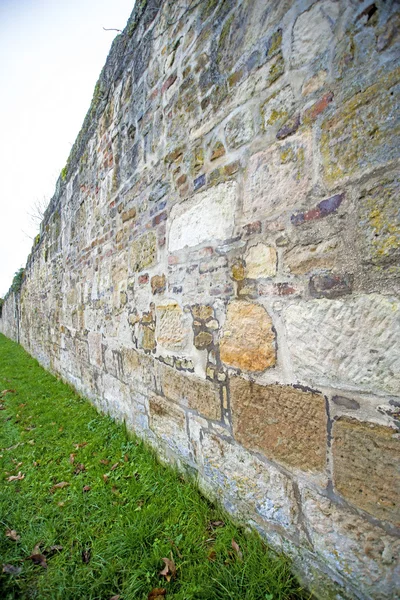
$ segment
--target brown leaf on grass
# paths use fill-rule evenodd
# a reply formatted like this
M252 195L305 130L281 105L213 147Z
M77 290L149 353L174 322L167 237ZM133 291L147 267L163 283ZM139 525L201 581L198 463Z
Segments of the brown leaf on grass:
M87 444L87 442L81 442L83 443L74 444L74 447L77 449L85 447Z
M4 396L9 393L14 393L17 391L14 389L5 389L7 390L3 390L0 394L2 396Z
M82 551L82 562L86 564L90 562L91 556L91 549L87 549Z
M58 483L53 486L52 487L50 490L51 493L54 493L57 489L61 489L65 487L71 485L67 482L63 481Z
M115 595L111 597L110 600L118 600L122 597L119 595Z
M59 545L53 545L51 546L50 546L49 550L46 551L46 554L52 555L63 550L63 546Z
M74 473L76 475L77 475L82 472L85 471L85 465L84 465L81 463L79 463L76 467Z
M16 476L11 476L7 478L7 481L10 482L19 480L23 480L25 477L26 476L22 474L20 470Z
M20 538L20 537L15 530L7 529L5 534L10 540L14 541L18 541Z
M148 600L163 600L166 595L166 589L162 588L154 588L148 595Z
M239 546L233 538L231 543L234 551L235 551L239 560L241 560L243 559L243 555L239 547Z
M6 407L2 404L0 404L0 410L6 410Z
M110 461L107 459L100 459L100 461L99 462L104 465L108 465Z
M208 555L207 558L208 560L212 562L215 561L216 557L216 552L215 550L211 550Z
M71 465L72 463L73 465L75 458L76 455L73 453L71 453L69 457L69 461Z
M112 466L110 470L113 471L119 466L119 462L116 463Z
M103 479L106 484L108 481L108 476L107 474L103 474Z
M112 491L111 489L112 493L113 493L118 495L119 493L119 491L117 487L116 486L112 486Z
M220 520L215 520L217 521L210 521L207 527L208 530L212 530L216 528L223 527L225 526L225 522Z
M83 488L83 492L87 492L91 490L91 486L87 485L86 484Z
M22 568L21 567L17 567L13 565L9 564L3 564L2 572L7 574L14 575L18 575L22 572Z
M32 560L32 561L35 565L39 565L47 569L48 564L47 566L46 558L43 554L37 553L39 554L33 554L26 558L25 560Z
M125 462L129 462L129 458L128 454L125 454L124 456L124 460Z
M173 559L172 550L170 554L171 559L164 557L161 559L165 564L165 565L164 569L158 574L164 576L168 582L173 578L176 576L176 567Z

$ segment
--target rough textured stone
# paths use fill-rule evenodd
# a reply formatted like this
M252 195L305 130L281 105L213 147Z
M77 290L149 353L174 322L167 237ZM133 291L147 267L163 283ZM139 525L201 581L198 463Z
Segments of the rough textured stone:
M217 388L207 381L201 380L199 378L188 375L184 375L166 367L162 372L162 377L161 379L163 392L166 397L187 407L196 410L201 414L210 419L221 419L220 405L219 392Z
M287 86L276 92L265 101L261 107L261 113L263 128L265 132L268 132L272 127L277 128L283 125L291 115L294 109L295 105L294 95L290 86Z
M297 19L293 31L292 56L292 63L294 67L299 67L313 60L327 50L333 37L333 31L335 22L339 14L339 4L332 0L323 0L325 1L315 3L310 9L302 13Z
M311 175L312 171L311 162L311 140L308 135L301 136L297 134L286 141L275 144L272 148L254 155L250 159L244 191L244 215L247 221L262 217L271 217L280 214L284 208L294 207L303 200L311 185Z
M352 503L380 519L391 521L400 526L400 443L395 430L391 428L344 418L334 422L333 433L334 484L337 491Z
M132 271L141 271L151 266L155 263L157 256L157 241L154 232L150 232L141 238L135 241L132 245L130 251L130 263Z
M250 450L261 452L269 458L293 467L311 471L321 471L325 469L326 455L326 424L325 401L321 394L305 391L288 386L274 385L262 386L235 376L230 382L231 404L234 436L237 441Z
M245 256L246 266L245 272L247 278L254 279L272 277L276 274L277 266L277 257L276 250L271 246L267 246L264 244L260 243L249 248Z
M398 594L398 582L400 574L400 540L387 534L380 528L372 525L360 517L341 507L310 489L302 489L302 509L312 543L318 556L325 562L330 564L335 573L349 579L356 585L357 593L362 589L365 596L380 600L388 598L396 598Z
M192 441L195 445L197 455L202 466L202 470L205 478L219 493L221 499L225 498L234 504L236 511L247 517L268 519L269 522L292 533L296 533L297 507L292 482L275 468L267 467L259 459L244 451L241 447L234 443L228 442L214 434L202 431L200 435L192 434L196 431L190 420L189 425Z
M150 421L150 427L156 435L166 442L169 447L176 451L179 455L188 457L189 453L189 449L188 438L186 430L186 420L184 411L174 404L159 396L152 396L149 401Z
M229 181L197 194L191 201L174 207L171 214L171 226L169 234L169 251L173 252L187 246L191 247L210 240L223 240L231 236L233 228L233 218L236 206L237 196L237 188L235 183Z
M288 306L284 313L290 356L297 375L301 380L313 385L334 384L367 390L382 389L393 394L400 394L400 306L398 302L375 294L370 294L342 300L315 300Z
M225 127L225 136L227 143L230 148L237 148L249 142L252 138L254 134L253 118L251 113L247 111L242 111L236 115L229 121Z
M151 285L152 293L155 294L161 294L165 291L166 287L166 278L164 274L160 276L158 275L153 276L150 281Z
M189 329L185 321L184 315L182 310L178 304L174 302L171 302L167 304L156 306L156 334L157 342L166 349L175 350L181 350L187 345L189 337Z
M234 301L227 306L227 314L220 346L221 360L227 365L250 371L262 371L276 364L275 336L271 318L262 306L245 301Z

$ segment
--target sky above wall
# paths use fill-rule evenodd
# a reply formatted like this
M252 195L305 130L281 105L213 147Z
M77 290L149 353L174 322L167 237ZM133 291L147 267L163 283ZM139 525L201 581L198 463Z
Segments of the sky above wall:
M39 221L35 221L30 215L38 215L37 205L42 206L52 198L57 179L78 133L90 104L94 88L116 32L104 31L102 27L124 29L134 5L133 0L0 0L0 245L0 297L4 296L11 284L14 273L25 264L35 236L39 230Z

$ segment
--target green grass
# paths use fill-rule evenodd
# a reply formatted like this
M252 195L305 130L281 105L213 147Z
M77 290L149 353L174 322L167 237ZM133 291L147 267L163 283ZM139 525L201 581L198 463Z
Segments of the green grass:
M171 468L160 465L153 451L109 418L100 414L69 387L48 373L18 345L0 335L0 403L6 408L0 411L0 562L22 569L17 575L0 572L0 595L2 599L67 599L80 600L108 599L119 594L121 600L146 599L153 588L165 588L167 599L292 600L305 597L291 573L288 561L267 548L257 534L249 534L229 520L220 508L207 501L191 482ZM176 566L176 576L168 582L159 574L164 566L162 558L172 556ZM46 557L47 569L27 559L40 541L40 552ZM14 541L5 535L7 530L15 530L21 539ZM232 539L239 545L243 559L232 548ZM23 480L8 481L9 476L24 474ZM68 486L53 489L54 484L67 481ZM221 527L210 526L211 521L224 521ZM63 546L61 551L48 551L54 545ZM1 396L2 390L16 390ZM90 491L83 492L84 486L90 486ZM89 561L84 562L85 551Z

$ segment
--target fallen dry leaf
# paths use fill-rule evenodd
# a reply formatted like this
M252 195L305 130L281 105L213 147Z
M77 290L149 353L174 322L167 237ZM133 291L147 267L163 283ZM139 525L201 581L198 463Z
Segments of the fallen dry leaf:
M74 447L77 449L84 447L87 445L87 442L81 442L83 443L74 444Z
M57 552L61 552L63 550L63 546L59 545L52 545L54 546L50 546L49 550L45 553L48 554L53 554Z
M208 555L207 557L209 561L213 562L214 560L215 562L216 556L216 552L215 550L211 550Z
M112 466L110 470L113 471L119 466L119 462L116 463Z
M51 493L54 493L57 489L61 489L65 487L71 485L67 482L64 481L54 485L50 490Z
M9 564L3 564L2 572L7 574L14 575L18 575L22 572L22 568L21 567L17 567L13 565Z
M32 560L32 561L35 565L39 565L47 569L48 564L47 566L46 558L44 555L39 553L40 554L33 554L25 559L26 560Z
M18 541L20 538L20 537L15 530L13 530L7 529L5 534L10 540L14 541Z
M104 465L108 465L110 461L107 459L100 459L100 461L99 462Z
M91 486L87 485L86 484L83 488L83 492L87 492L91 490Z
M107 474L103 474L103 479L106 484L108 481L108 476Z
M111 597L110 600L118 600L122 597L119 595L115 595Z
M6 407L2 404L0 404L0 410L6 410Z
M84 465L81 463L79 463L76 467L74 473L76 475L84 471L85 471L85 465Z
M165 565L164 569L158 574L164 576L168 582L176 575L176 567L173 559L172 550L170 554L171 559L164 557L161 559L165 564Z
M210 521L207 527L208 530L212 530L216 528L223 527L225 526L225 522L220 520L216 520L218 521Z
M82 560L85 564L89 563L89 562L91 558L91 550L89 549L82 551Z
M124 456L124 460L125 462L129 462L129 458L128 454L125 454Z
M155 588L149 593L148 598L148 600L162 600L166 595L166 589L162 588Z
M71 453L69 457L69 461L72 465L74 462L75 458L75 454L73 453Z
M241 560L243 559L243 555L239 547L239 546L233 538L232 541L232 547L233 549L236 553L239 560Z
M3 396L4 396L9 393L14 393L17 391L14 389L5 389L7 390L3 390L0 395Z
M15 476L11 476L6 479L10 482L18 480L23 480L25 477L26 476L22 474L20 470L18 473L19 474Z

